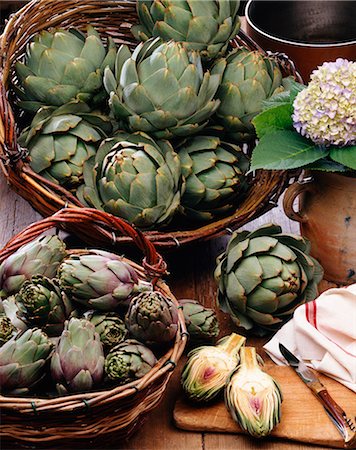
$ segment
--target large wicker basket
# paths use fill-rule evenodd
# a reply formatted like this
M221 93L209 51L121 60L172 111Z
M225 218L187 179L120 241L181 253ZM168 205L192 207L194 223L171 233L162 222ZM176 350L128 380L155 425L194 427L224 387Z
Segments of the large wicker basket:
M0 166L10 185L38 211L45 216L51 215L66 205L69 207L82 206L74 196L64 189L46 180L32 171L29 165L26 149L21 148L17 145L16 136L18 129L12 108L15 97L11 86L17 82L14 70L14 62L23 55L26 45L36 32L53 27L76 27L83 28L89 23L93 24L102 34L112 36L118 44L124 43L134 46L135 42L129 28L137 21L135 1L99 0L33 0L10 18L0 39ZM236 229L266 212L275 206L280 195L288 184L291 174L286 172L258 171L252 181L248 195L230 216L206 225L194 228L169 231L151 231L145 233L148 239L152 241L159 247L175 247L189 242L209 239L224 234L227 229ZM285 75L292 75L298 77L293 64L283 55L274 55ZM232 42L233 46L242 45L254 50L264 51L241 32ZM117 238L121 240L127 240L126 236ZM252 147L247 150L251 152Z
M157 406L161 399L171 375L184 349L187 337L183 313L179 309L179 329L174 344L159 360L154 368L141 379L116 388L53 398L9 397L0 395L1 423L0 434L3 445L8 441L21 443L41 445L51 444L52 448L74 448L81 447L88 448L90 441L98 442L98 448L111 441L129 437L141 424L148 412ZM166 284L160 279L166 271L166 264L156 251L152 243L145 238L143 234L122 220L105 213L91 209L84 208L75 210L65 209L48 218L31 225L10 240L0 252L0 263L20 247L50 229L61 227L70 232L73 226L79 224L91 234L102 233L102 241L106 243L106 249L115 250L117 235L123 235L133 241L145 256L141 266L129 260L125 260L138 271L141 277L153 281L155 289L167 295L178 305L176 300Z

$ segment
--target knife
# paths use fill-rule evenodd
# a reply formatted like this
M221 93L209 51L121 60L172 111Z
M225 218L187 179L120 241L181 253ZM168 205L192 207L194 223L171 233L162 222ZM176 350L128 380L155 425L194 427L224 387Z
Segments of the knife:
M279 348L281 353L288 363L295 371L305 384L307 385L322 404L329 417L334 424L344 440L345 448L355 448L356 444L356 428L352 420L348 418L345 412L332 398L325 387L320 381L313 370L307 367L305 363L292 354L283 344L279 343Z

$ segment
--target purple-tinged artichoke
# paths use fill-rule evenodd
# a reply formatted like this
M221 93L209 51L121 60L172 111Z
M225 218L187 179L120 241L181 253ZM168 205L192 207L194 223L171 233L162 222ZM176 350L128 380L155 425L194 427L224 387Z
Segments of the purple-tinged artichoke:
M258 360L258 356L254 347L243 347L240 352L241 365L231 375L226 386L225 395L225 403L232 417L242 428L254 437L262 437L270 434L275 426L280 422L281 414L282 393L279 385L274 379L260 368Z
M64 289L70 298L90 308L107 311L111 311L120 306L127 306L129 302L130 297L136 293L153 289L151 284L139 279L136 271L118 255L100 250L92 250L85 254L73 254L64 260L60 266L58 271L58 275L61 288Z
M39 329L33 328L19 333L3 345L0 349L0 390L3 392L11 392L15 394L25 394L33 387L44 377L45 373L46 364L52 352L53 345L49 340L46 334Z
M110 380L118 384L125 384L140 378L150 371L155 365L157 361L155 356L152 351L136 340L130 339L119 344L110 351L105 360L105 372L109 380Z
M66 321L64 330L58 342L51 361L51 372L53 380L57 383L57 391L61 394L68 392L77 392L90 391L94 386L99 384L103 378L104 366L104 356L103 347L98 334L95 330L94 325L85 319L72 318L70 321Z
M0 264L0 297L6 297L18 292L25 281L36 275L42 275L52 279L55 276L59 265L66 255L66 250L65 245L61 239L54 235L41 237L23 246L5 260Z
M246 341L245 337L234 333L221 339L216 346L205 346L199 347L191 351L188 355L188 360L183 370L181 380L182 386L186 394L193 400L206 402L215 398L222 390L230 373L236 368L239 362L239 351Z
M182 308L188 333L190 338L190 343L198 343L215 340L219 333L219 326L217 316L214 310L206 308L197 301L189 299L183 299L178 301Z
M298 94L293 104L294 109L293 120L295 129L302 135L311 139L314 143L328 146L332 145L339 146L347 146L356 144L356 62L349 61L339 58L334 62L326 62L311 74L311 80L307 87Z
M125 326L124 322L117 313L111 312L104 313L92 311L90 311L85 314L85 316L95 327L95 331L99 334L101 342L106 350L109 350L126 339L128 332Z
M50 336L56 336L60 335L64 327L64 322L70 317L74 310L71 302L64 292L60 290L58 280L54 279L50 280L49 278L42 276L35 276L25 282L19 292L15 297L19 309L17 313L18 317L29 326L36 326L40 327Z
M0 316L0 346L1 346L13 337L16 332L17 331L15 326L13 325L11 321L5 314L1 313Z
M133 298L130 304L129 309L126 315L126 325L130 333L134 338L149 344L157 344L169 342L173 340L178 330L178 309L171 300L159 292L155 291L153 292L143 293Z

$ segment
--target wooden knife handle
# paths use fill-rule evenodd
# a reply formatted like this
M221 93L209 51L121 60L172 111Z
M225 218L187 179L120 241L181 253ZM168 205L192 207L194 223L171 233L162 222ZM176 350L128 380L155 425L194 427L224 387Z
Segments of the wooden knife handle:
M335 416L339 418L344 424L344 415L345 415L344 411L334 400L330 395L326 389L324 388L316 393L316 394L319 398L326 409Z

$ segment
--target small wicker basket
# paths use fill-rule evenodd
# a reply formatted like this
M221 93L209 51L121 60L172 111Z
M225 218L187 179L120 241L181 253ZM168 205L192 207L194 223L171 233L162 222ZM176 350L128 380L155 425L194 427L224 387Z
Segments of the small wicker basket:
M157 406L161 400L168 382L185 347L187 336L183 313L179 309L179 329L174 343L165 355L161 357L153 369L142 378L125 385L111 389L82 393L54 398L9 397L0 395L0 406L2 418L0 433L2 443L9 441L20 444L53 445L53 448L76 448L80 446L88 447L88 441L98 441L99 447L114 440L128 438L141 424L148 412ZM106 242L106 248L112 249L116 241L116 235L122 234L132 241L145 255L141 266L129 260L125 260L136 269L141 277L152 281L155 289L170 297L178 307L178 302L161 278L166 272L166 263L156 251L152 243L146 239L142 233L120 219L95 209L82 208L80 209L65 209L48 218L31 225L10 240L0 252L0 263L20 247L36 238L44 232L55 227L64 228L70 232L73 226L78 224L90 234L101 233L102 242Z
M14 62L23 56L27 44L36 33L44 29L59 27L67 28L71 27L84 28L90 23L103 34L113 37L117 44L125 43L133 47L136 43L130 31L131 26L137 22L136 1L98 0L34 0L10 17L0 40L0 166L10 185L38 211L44 216L49 216L65 206L82 206L76 197L61 187L50 182L32 171L29 165L27 151L17 145L16 137L18 130L12 108L15 98L12 86L17 83L14 67ZM154 242L157 247L173 248L194 241L206 240L224 234L227 229L236 229L263 214L275 206L280 195L288 184L292 175L284 171L258 171L251 182L248 195L229 216L203 226L196 224L196 228L168 231L150 231L145 233L148 239ZM285 76L291 75L298 79L293 63L284 55L273 54ZM265 53L254 42L241 32L231 43L232 47L240 45ZM126 237L120 236L118 240L127 241ZM253 151L251 145L247 152Z

